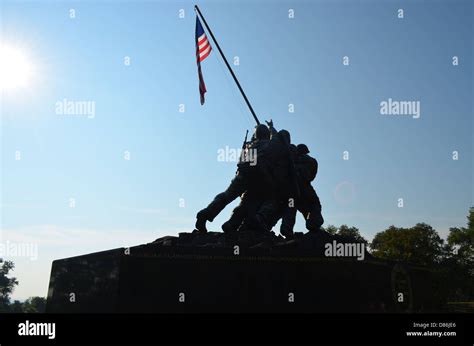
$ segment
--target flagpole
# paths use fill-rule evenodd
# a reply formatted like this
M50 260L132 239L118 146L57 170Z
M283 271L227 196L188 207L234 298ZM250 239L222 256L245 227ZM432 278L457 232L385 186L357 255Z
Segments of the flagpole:
M260 122L255 113L247 97L238 80L226 58L217 41L212 31L209 27L205 19L197 5L195 5L194 8L197 13L198 13L217 48L231 74L241 93L247 105L251 112L253 117L258 125L260 125Z

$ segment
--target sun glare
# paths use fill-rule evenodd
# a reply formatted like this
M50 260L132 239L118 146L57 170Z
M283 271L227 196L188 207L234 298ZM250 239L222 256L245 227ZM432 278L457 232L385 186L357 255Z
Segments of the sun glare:
M0 43L0 90L14 89L27 86L30 80L32 72L32 66L23 52L19 49Z

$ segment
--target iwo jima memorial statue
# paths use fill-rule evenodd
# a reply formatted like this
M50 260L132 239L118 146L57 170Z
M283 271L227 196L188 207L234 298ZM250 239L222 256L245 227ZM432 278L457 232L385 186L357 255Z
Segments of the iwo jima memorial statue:
M196 229L190 233L162 237L150 243L129 248L122 248L53 261L47 301L47 312L155 312L159 313L190 312L389 312L428 311L439 303L433 290L434 277L428 269L374 258L362 245L338 235L332 235L321 229L323 222L320 201L311 183L316 177L318 165L305 144L293 145L288 130L276 130L271 120L265 125L260 123L242 88L198 7L196 5L196 47L201 105L206 91L202 76L200 63L210 54L212 48L199 19L203 22L236 83L257 124L251 140L245 139L236 174L225 191L217 195L207 207L197 213ZM240 202L222 228L223 232L207 232L206 222L211 221L230 203L238 198ZM305 217L307 233L300 233L292 231L298 211ZM271 230L281 218L281 224L278 236Z

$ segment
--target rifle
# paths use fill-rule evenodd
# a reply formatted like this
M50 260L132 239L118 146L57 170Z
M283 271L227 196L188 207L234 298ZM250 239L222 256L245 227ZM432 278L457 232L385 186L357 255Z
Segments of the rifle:
M237 165L238 167L236 174L238 174L238 170L242 163L245 162L245 159L244 159L247 142L248 132L248 130L246 130L246 134L242 145L242 150L240 154L239 161Z
M243 142L242 149L244 150L247 143L248 131L249 130L246 130L246 134Z

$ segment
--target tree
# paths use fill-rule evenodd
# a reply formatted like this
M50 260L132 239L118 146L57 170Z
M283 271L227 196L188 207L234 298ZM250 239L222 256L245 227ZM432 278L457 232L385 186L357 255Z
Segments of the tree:
M460 263L464 265L468 265L474 268L474 208L471 207L469 212L468 219L468 227L466 228L463 227L459 228L455 227L450 229L449 234L447 239L449 245L453 250L453 255Z
M345 238L350 241L352 241L358 243L363 243L367 245L368 241L361 235L359 229L355 227L349 227L346 225L341 225L337 233L340 236Z
M414 264L427 265L431 265L435 263L439 263L443 257L443 241L432 227L424 223L420 223L410 228L399 228L391 225L387 230L376 234L371 244L372 254L377 257L394 260L410 262Z
M9 312L16 313L22 313L23 311L23 304L18 300L14 300L14 302L9 305L8 308Z
M448 237L448 241L445 260L443 262L443 267L446 279L449 281L452 288L449 292L452 300L469 300L474 298L474 208L471 207L469 211L467 228L461 227L462 228L455 227L450 229Z
M14 270L14 265L12 261L7 261L3 262L0 258L0 311L4 312L9 310L10 296L14 289L18 284L17 278L12 277L8 277L10 271Z
M333 235L337 233L337 229L338 230L336 226L332 225L328 225L325 229L324 227L323 230Z
M35 297L31 297L26 300L23 304L22 310L26 313L40 313L45 312L46 300L44 297L40 297L36 296Z
M338 235L344 238L348 241L359 243L363 243L367 245L368 241L361 235L359 229L356 227L350 227L346 225L342 225L338 228L332 225L328 225L324 230L329 233L333 235Z

